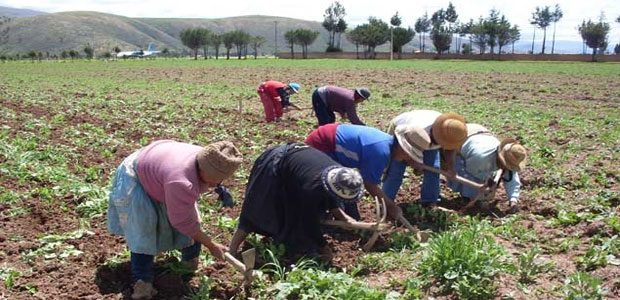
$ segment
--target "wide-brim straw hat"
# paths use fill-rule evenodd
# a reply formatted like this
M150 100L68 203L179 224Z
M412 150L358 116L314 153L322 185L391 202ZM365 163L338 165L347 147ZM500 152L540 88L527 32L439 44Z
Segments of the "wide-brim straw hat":
M519 171L525 167L527 160L527 152L525 148L515 139L511 138L507 138L502 140L498 148L498 158L501 164L506 168L511 171Z
M458 114L450 112L451 113L445 113L439 116L432 125L432 134L437 144L446 150L458 150L467 138L467 133L466 122L464 118Z
M402 125L398 125L394 130L394 134L397 139L399 144L404 151L406 153L413 159L418 162L423 162L423 151L430 149L431 145L431 139L427 132L422 128L418 126L409 124L404 124Z
M208 174L209 177L215 181L222 181L232 176L242 162L242 156L240 152L231 142L225 141L220 141L208 145L201 149L197 155L197 160L200 170Z
M354 203L362 197L364 191L363 184L363 180L359 172L353 169L336 165L327 168L323 171L321 177L324 188L332 198L345 203Z

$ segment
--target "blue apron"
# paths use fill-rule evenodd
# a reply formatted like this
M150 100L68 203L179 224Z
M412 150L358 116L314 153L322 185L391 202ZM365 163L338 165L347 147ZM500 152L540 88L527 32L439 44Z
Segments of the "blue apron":
M109 197L107 226L110 233L125 236L129 250L134 253L156 255L164 251L188 247L194 243L190 237L182 234L172 227L168 219L166 207L164 203L151 200L141 184L137 176L137 159L141 149L130 155L121 163L116 172L113 185Z

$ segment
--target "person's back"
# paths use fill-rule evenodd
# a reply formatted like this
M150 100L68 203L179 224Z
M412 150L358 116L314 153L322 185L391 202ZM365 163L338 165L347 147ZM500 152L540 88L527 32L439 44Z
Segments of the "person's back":
M357 125L339 124L336 131L336 145L334 154L338 162L347 167L355 168L359 168L361 175L365 180L379 185L381 175L390 159L391 149L394 142L394 137L386 133L375 128Z
M165 202L165 186L171 184L176 183L185 185L191 190L197 193L205 191L207 187L201 187L196 164L196 155L203 147L169 140L155 141L143 149L138 157L137 168L138 178L149 196L154 200L161 202Z

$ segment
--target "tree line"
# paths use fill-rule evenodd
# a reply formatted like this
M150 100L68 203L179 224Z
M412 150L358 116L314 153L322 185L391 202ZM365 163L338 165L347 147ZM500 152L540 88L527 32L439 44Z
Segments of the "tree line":
M346 9L336 0L325 11L322 25L328 31L329 37L326 52L342 51L340 47L340 37L343 32L346 38L355 45L358 59L360 55L359 47L362 47L364 58L375 58L375 48L390 41L390 51L400 56L403 46L412 41L417 32L419 39L419 52L426 52L426 36L430 38L436 53L440 54L452 51L456 53L471 54L475 45L480 54L489 53L496 53L501 54L505 46L512 45L511 53L514 53L514 44L521 39L521 31L519 26L511 24L505 15L495 9L490 10L488 16L482 17L475 21L471 19L467 22L460 22L455 6L450 2L446 8L442 8L434 12L431 16L427 13L417 19L413 29L401 27L402 22L398 12L390 19L390 24L374 17L369 17L368 22L349 30L345 21ZM535 8L529 21L535 28L532 40L532 47L530 53L534 54L536 29L543 30L543 37L541 54L545 54L547 43L547 29L553 24L553 30L551 48L551 54L555 53L556 24L564 17L560 5L556 3L555 7L545 6ZM607 37L609 33L609 24L601 17L598 22L585 21L577 27L584 44L593 49L593 59L597 52L607 48ZM620 43L614 49L615 54L620 54ZM620 22L620 17L615 21Z

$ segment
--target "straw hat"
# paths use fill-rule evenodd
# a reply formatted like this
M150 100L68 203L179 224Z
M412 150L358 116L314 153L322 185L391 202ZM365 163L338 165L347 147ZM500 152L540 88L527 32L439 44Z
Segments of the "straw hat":
M197 154L197 159L200 170L207 173L211 178L217 181L221 181L232 176L241 163L242 159L241 154L237 148L230 142L226 141L219 141L206 146Z
M482 134L480 133L490 134L490 131L485 127L479 124L472 123L468 123L466 124L467 130L467 135L468 137L475 134Z
M455 150L459 149L467 137L466 121L463 117L455 113L445 113L439 116L432 125L432 134L436 142L445 150Z
M422 151L430 149L431 144L431 140L429 135L424 129L412 124L404 124L402 125L398 125L394 131L394 135L395 135L402 149L413 159L421 163L423 156Z
M353 169L335 165L327 168L323 171L321 178L325 189L329 195L338 200L344 202L355 202L360 199L363 194L363 180L360 174Z
M506 168L511 171L519 171L524 168L527 160L527 152L525 148L516 140L512 138L507 138L502 140L498 148L498 159L502 165Z

